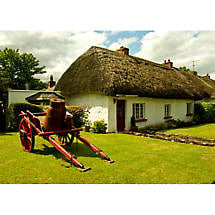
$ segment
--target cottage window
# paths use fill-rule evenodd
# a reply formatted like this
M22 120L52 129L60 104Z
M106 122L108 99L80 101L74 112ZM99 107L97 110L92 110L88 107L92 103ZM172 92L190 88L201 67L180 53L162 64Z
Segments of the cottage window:
M165 117L171 116L171 105L169 104L165 104Z
M187 103L187 114L185 115L189 116L192 115L192 103Z
M138 118L139 119L144 119L145 117L145 103L141 103L139 104L133 104L133 115L137 121Z

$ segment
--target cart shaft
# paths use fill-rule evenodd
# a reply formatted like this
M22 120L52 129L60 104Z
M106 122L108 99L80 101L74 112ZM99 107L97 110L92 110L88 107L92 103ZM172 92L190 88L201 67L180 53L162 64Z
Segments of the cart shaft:
M112 162L110 158L103 152L101 151L103 150L101 150L89 142L84 138L78 134L76 134L76 137L82 142L92 149L93 151L97 153L103 158L107 161Z
M43 138L47 140L48 140L54 147L68 158L73 163L77 166L82 169L84 169L84 165L82 165L77 159L76 160L74 156L69 153L60 145L51 137L50 136L46 136L46 137Z

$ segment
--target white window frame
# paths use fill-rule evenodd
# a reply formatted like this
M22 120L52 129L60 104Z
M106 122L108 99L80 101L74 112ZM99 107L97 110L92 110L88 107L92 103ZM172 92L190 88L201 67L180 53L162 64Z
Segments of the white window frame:
M165 104L164 107L164 116L166 117L171 116L171 104Z
M133 115L135 119L136 120L141 119L145 119L145 103L133 103L132 107L133 109Z

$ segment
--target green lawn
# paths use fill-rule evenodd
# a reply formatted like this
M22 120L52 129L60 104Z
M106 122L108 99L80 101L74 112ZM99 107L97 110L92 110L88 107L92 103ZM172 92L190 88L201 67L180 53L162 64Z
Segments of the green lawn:
M215 138L215 124L213 123L209 124L207 124L199 125L191 127L186 128L174 129L172 129L165 132L167 133L179 134L186 135L200 137L211 138Z
M75 144L69 149L77 155L79 161L85 165L93 169L86 172L79 172L76 167L67 168L71 165L66 162L58 151L49 143L41 138L36 136L35 153L28 153L23 151L19 139L18 133L0 133L0 183L56 183L60 184L64 183L77 184L108 184L112 183L119 184L131 184L135 183L142 184L149 184L153 183L157 184L182 183L214 183L215 179L215 148L209 147L172 142L124 134L95 134L82 132L81 134L88 140L100 148L116 162L112 164L108 164L98 157L83 144Z

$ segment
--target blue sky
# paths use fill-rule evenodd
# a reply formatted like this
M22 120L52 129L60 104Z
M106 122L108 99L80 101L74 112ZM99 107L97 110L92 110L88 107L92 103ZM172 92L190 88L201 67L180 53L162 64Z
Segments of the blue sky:
M117 32L111 31L96 31L94 32L101 33L105 33L107 36L107 40L101 45L104 45L106 47L110 46L113 43L117 42L126 38L136 37L137 39L136 41L130 44L129 45L130 54L133 55L138 52L139 52L141 48L141 44L140 40L148 33L154 31L115 31Z

